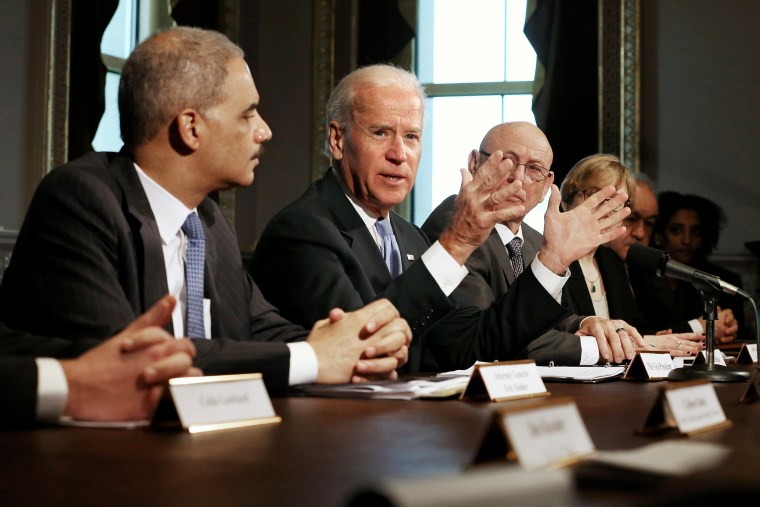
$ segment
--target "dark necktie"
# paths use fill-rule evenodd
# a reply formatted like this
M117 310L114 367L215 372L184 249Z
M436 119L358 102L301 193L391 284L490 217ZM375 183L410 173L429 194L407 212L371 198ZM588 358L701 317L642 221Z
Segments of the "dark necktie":
M515 277L515 278L519 276L523 271L524 267L523 262L522 250L521 246L522 240L518 237L514 237L506 246L509 253Z
M389 218L380 219L375 222L375 226L381 239L380 243L380 247L382 255L391 277L394 278L401 274L402 270L401 265L401 261L399 249L395 236L393 232Z
M187 299L186 310L186 337L205 337L204 313L203 309L204 279L205 239L202 225L197 214L193 211L187 218L182 227L183 232L187 235L188 245L185 266L185 275Z

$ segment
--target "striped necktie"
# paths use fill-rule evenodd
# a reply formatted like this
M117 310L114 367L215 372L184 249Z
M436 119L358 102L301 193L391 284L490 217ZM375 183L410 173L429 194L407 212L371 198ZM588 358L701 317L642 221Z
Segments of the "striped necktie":
M389 217L375 221L375 226L381 239L380 248L385 263L392 278L394 278L401 274L402 270L399 248L394 234L391 225Z

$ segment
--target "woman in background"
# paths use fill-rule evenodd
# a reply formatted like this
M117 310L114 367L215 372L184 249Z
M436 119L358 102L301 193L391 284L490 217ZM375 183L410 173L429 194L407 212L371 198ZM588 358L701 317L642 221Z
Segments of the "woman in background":
M742 287L741 279L738 274L709 262L708 257L717 245L720 231L725 221L725 215L719 206L704 197L671 191L661 192L658 198L659 214L655 224L652 236L652 246L662 249L669 254L672 259L705 272L718 276L723 280L740 288ZM670 292L650 299L648 303L641 303L643 314L665 313L685 319L701 319L704 309L702 297L691 283L667 277L667 286ZM744 321L743 300L739 297L722 294L718 300L719 320L723 323L739 322L739 335L746 331L742 328ZM730 342L735 338L736 333L717 338L720 343ZM704 328L704 319L699 323Z
M674 356L685 356L696 355L703 347L703 336L698 333L685 333L673 334L668 330L658 330L646 321L641 313L631 290L625 265L616 253L604 245L570 265L571 275L562 292L562 302L578 315L591 315L624 320L638 329L651 349L666 350ZM582 159L568 173L561 186L562 207L566 211L571 210L602 188L611 185L628 194L631 202L635 200L636 184L632 173L613 155L597 154Z

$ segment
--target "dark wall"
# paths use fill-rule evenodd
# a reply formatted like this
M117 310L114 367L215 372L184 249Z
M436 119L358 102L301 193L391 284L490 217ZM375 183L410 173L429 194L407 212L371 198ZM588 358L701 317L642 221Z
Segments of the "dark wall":
M256 7L242 11L245 19L241 20L241 45L245 51L261 98L260 112L273 131L273 139L265 145L261 164L256 168L254 184L249 188L237 190L236 226L242 250L251 250L264 227L276 212L301 194L310 182L311 148L311 130L312 16L311 3L294 0L256 1Z
M757 147L760 136L760 101L758 97L760 78L760 3L753 0L734 0L719 2L708 0L642 0L642 7L642 167L655 176L659 190L676 190L705 196L720 204L729 218L720 240L717 253L726 256L748 253L743 242L760 239L760 192Z

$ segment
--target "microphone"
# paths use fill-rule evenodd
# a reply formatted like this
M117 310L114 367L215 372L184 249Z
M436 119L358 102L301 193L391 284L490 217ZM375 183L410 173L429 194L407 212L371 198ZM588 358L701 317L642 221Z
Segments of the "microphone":
M752 296L743 290L729 283L722 280L717 276L698 270L687 265L671 259L667 253L661 250L644 246L640 244L632 244L625 259L627 264L649 274L655 274L659 277L667 276L689 282L699 290L711 290L715 292L721 292L731 295L738 295L751 300Z

